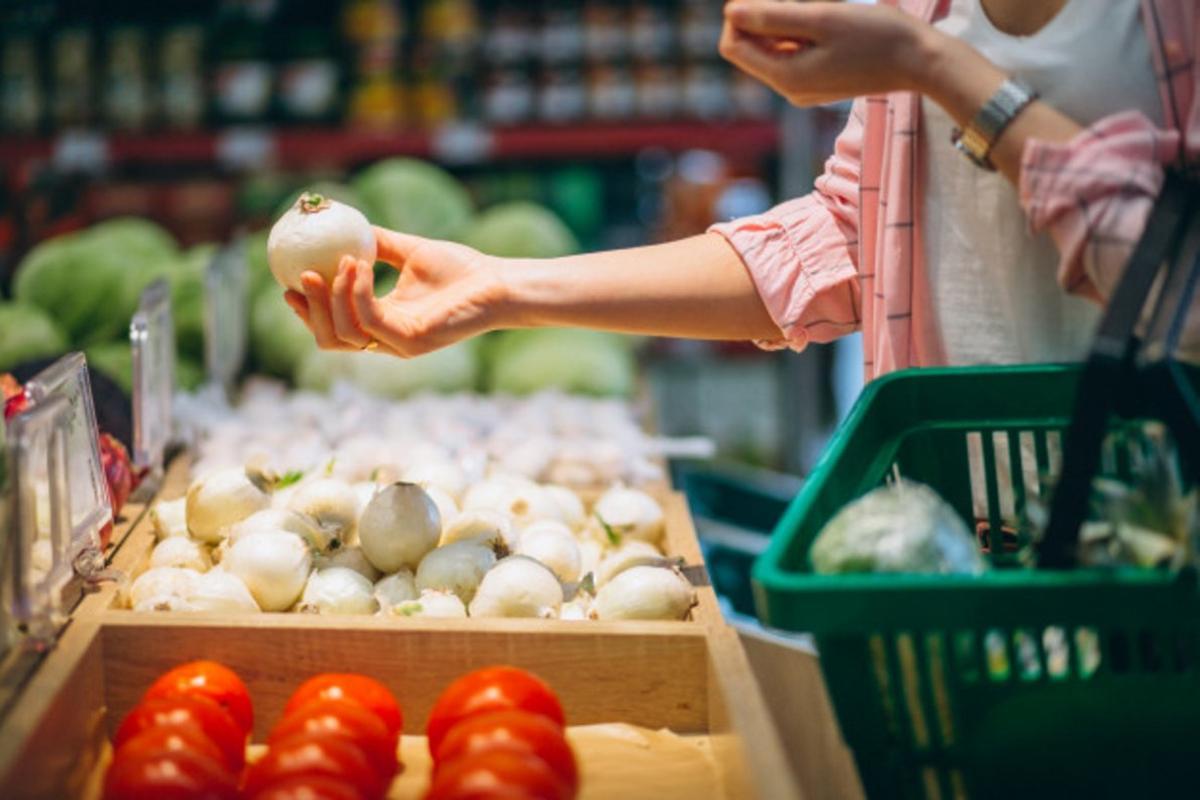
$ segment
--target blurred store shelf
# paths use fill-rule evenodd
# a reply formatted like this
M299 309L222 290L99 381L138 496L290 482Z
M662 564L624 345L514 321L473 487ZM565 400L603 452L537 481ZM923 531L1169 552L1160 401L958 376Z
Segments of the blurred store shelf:
M387 156L405 155L461 164L520 159L625 157L653 147L675 152L696 149L714 150L742 160L770 157L778 151L780 136L778 123L768 120L717 122L690 121L607 124L592 122L576 125L539 125L505 128L451 126L428 132L392 132L344 129L306 129L234 128L207 133L108 134L78 130L51 137L0 137L0 165L10 166L48 159L61 168L89 171L133 165L213 164L231 168L257 167L266 164L285 168L348 167Z

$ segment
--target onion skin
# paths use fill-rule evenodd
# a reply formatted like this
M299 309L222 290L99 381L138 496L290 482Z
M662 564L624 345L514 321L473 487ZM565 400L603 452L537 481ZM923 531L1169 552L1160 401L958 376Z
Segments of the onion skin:
M376 258L376 242L374 232L366 217L355 208L307 191L275 224L269 233L267 246L268 264L275 279L283 287L299 292L303 291L300 277L303 272L311 270L321 275L328 284L332 284L342 258L347 255L373 265Z
M415 484L396 483L382 489L373 497L359 519L359 543L368 561L386 575L402 568L415 569L426 554L437 546L442 532L441 518L436 505L423 489Z
M696 602L696 593L684 575L674 568L647 566L633 566L617 575L600 589L589 610L589 618L601 620L683 620Z

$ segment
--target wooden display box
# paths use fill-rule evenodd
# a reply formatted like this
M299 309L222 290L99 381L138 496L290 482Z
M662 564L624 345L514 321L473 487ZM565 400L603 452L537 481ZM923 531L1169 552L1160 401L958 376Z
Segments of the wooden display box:
M538 621L494 620L486 631L468 621L410 620L401 628L382 629L369 619L294 617L219 619L188 615L113 614L101 619L74 621L0 728L0 796L7 798L93 798L109 755L108 735L157 675L179 662L197 658L213 658L236 670L248 684L255 704L257 742L278 718L286 698L307 676L324 671L358 671L386 682L404 708L406 733L420 733L437 694L462 672L504 662L534 670L552 685L564 703L583 776L582 799L786 798L799 796L741 647L730 628L643 622L637 631L616 623L577 624L550 634ZM391 798L420 798L429 779L428 759L423 736L407 735L400 749L406 768L392 786ZM590 728L603 723L624 723L638 728Z

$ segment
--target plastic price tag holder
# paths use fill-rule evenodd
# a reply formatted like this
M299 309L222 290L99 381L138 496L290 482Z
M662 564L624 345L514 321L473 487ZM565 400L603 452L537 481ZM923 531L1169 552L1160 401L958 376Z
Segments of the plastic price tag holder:
M136 467L147 470L152 483L160 476L164 463L164 454L172 436L172 403L174 387L175 340L169 288L165 280L158 279L142 293L139 307L130 324L133 379L133 462Z
M218 386L229 397L244 361L247 342L248 277L244 243L239 240L220 250L210 263L205 276L205 342L206 370L209 383Z
M26 384L26 392L35 406L54 398L62 398L68 406L65 430L67 492L65 513L70 536L71 559L76 572L89 581L94 578L105 568L100 546L102 530L114 523L109 492L100 455L96 418L86 361L82 353L71 353L61 358Z
M74 415L69 397L63 394L46 397L8 423L9 440L4 462L10 479L6 498L8 535L4 543L2 577L6 601L5 644L11 647L23 635L31 650L41 650L50 645L68 614L65 593L75 574L71 521L69 443Z

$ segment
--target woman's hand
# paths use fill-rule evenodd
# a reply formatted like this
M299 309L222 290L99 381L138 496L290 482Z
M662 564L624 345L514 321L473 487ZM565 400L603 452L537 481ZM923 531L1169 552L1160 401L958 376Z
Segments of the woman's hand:
M379 260L396 268L401 273L394 289L382 298L375 297L373 264L345 256L330 287L318 273L308 271L301 276L304 293L288 291L285 300L312 331L321 349L352 351L374 348L403 357L417 356L494 328L496 311L507 292L496 274L494 260L464 245L412 236L375 227Z
M907 90L921 90L934 48L929 47L941 34L917 18L890 6L849 4L833 2L765 2L761 0L735 0L727 4L720 51L725 58L776 90L795 106L809 106L853 97Z

